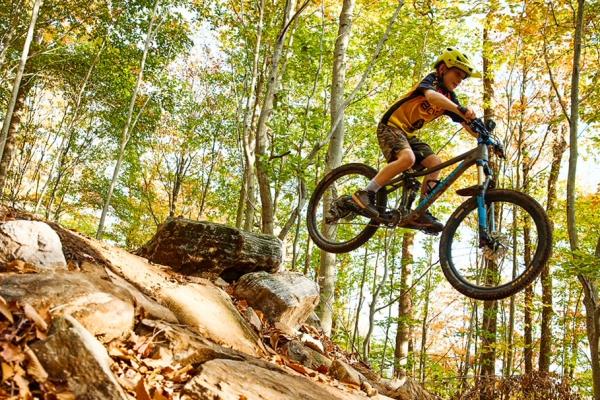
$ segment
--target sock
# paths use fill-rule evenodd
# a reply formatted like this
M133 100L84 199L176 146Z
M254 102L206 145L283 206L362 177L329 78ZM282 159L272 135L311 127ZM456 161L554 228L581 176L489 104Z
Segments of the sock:
M366 187L367 192L368 191L377 192L382 186L375 181L375 179L372 179Z

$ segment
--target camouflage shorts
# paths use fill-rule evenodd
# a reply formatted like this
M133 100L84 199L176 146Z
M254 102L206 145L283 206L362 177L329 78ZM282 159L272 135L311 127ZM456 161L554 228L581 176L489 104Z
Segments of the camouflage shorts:
M416 137L407 138L406 134L401 129L381 123L379 123L377 130L377 136L380 147L387 162L391 162L395 160L398 151L409 148L413 151L416 160L416 164L420 164L427 157L434 154L430 146L426 143L421 141Z

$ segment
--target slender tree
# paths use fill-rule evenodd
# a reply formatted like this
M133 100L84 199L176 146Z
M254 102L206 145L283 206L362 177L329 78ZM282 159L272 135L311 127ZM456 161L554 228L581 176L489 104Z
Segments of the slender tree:
M347 50L351 34L354 0L344 0L339 18L339 25L337 38L335 44L332 76L330 116L333 126L336 121L342 121L334 128L328 147L325 174L340 165L343 153L344 133L343 115L345 110L343 106L344 98ZM335 280L335 254L321 251L319 274L320 302L316 312L320 318L325 333L330 334L332 325ZM329 237L334 237L336 234L334 226L328 226L324 233ZM324 209L328 209L332 199L328 195L323 202Z
M397 331L394 358L394 376L400 378L405 377L407 373L406 367L408 362L410 335L413 316L412 303L412 270L414 261L413 256L414 236L414 232L407 232L403 235L401 271L400 283L401 297L399 302Z
M118 179L125 152L126 147L131 137L131 130L134 117L134 113L136 101L143 79L146 61L154 35L156 34L157 28L156 24L157 12L161 0L156 0L150 15L150 19L146 35L145 42L136 83L133 90L128 110L126 122L121 133L118 157L113 172L112 177L105 200L96 234L96 238L101 238L104 230L105 220L109 209L114 188Z
M7 111L4 117L2 128L0 135L0 198L2 195L7 175L8 169L12 156L14 145L14 137L21 118L21 110L24 104L26 95L31 87L32 81L23 82L23 78L37 21L40 8L42 4L43 0L35 0L32 10L28 31L23 47L19 64L13 84L11 96L9 100Z

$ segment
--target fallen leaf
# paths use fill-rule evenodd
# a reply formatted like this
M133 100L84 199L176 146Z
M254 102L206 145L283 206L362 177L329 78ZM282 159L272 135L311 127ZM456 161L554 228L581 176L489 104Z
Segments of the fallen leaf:
M65 392L57 393L55 394L57 399L58 400L75 400L76 398L75 394L69 391L70 392Z
M169 400L171 396L167 397L164 394L163 396L162 390L158 389L157 388L152 397L152 400Z
M48 325L44 319L37 311L34 307L27 303L23 303L23 310L28 319L34 322L34 323L40 330L44 331L48 331Z
M2 379L2 383L13 377L15 373L13 367L8 364L4 362L1 363Z
M275 349L277 348L277 345L279 341L279 333L276 331L270 335L270 343L272 348Z
M32 397L31 393L29 389L29 380L25 379L23 375L17 373L14 377L13 380L17 385L19 389L19 399L26 400L32 399Z
M5 299L1 296L0 297L0 313L5 316L5 318L11 322L11 323L15 323L11 312L8 307L8 305Z
M329 368L325 365L320 365L317 369L317 371L323 374L327 374L329 370Z
M25 357L19 348L10 343L1 343L2 349L0 353L4 360L10 362L15 362L19 363L24 361Z
M146 389L144 383L144 379L140 379L137 384L135 388L136 398L136 400L152 400L152 399Z
M295 363L290 361L286 361L285 364L297 372L301 373L305 375L309 375L309 373L306 369L305 367L300 364Z
M24 347L24 352L27 357L28 361L27 368L27 372L30 376L34 377L36 381L41 383L46 381L48 378L48 374L33 351L26 344Z

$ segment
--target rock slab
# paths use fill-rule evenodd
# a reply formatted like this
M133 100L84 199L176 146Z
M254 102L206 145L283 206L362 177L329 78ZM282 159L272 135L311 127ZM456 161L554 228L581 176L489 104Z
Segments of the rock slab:
M298 325L304 322L313 311L319 301L319 290L317 284L300 273L288 272L283 272L272 274L261 271L244 275L237 283L235 289L235 294L238 298L245 299L249 305L262 311L272 324L280 323L292 332Z
M37 309L47 307L51 309L53 315L70 314L82 324L91 334L100 336L105 342L128 335L134 327L134 308L131 297L127 292L92 274L75 272L46 272L35 274L0 274L0 296L9 301L18 301L28 303Z
M31 347L51 378L55 380L67 381L70 389L75 393L77 399L90 399L123 400L128 399L110 368L111 360L103 346L76 320L72 316L67 316L54 320L52 327L46 340L33 343Z
M62 245L59 237L56 232L45 223L39 221L13 220L4 223L0 225L0 263L7 263L16 260L21 260L42 270L66 269L67 264L62 249Z
M154 237L136 253L155 263L169 266L174 270L183 274L198 275L208 277L220 277L227 281L231 281L237 279L244 274L255 271L277 271L282 262L283 254L282 242L274 236L250 233L229 226L180 218L167 220L158 230Z
M361 392L350 393L324 384L320 384L301 376L291 375L283 371L270 370L251 364L238 361L218 359L206 362L199 367L200 371L184 388L184 393L194 399L225 400L238 400L242 399L251 400L321 400L325 399L332 400L364 400L368 398ZM374 399L387 399L387 397L378 396Z

